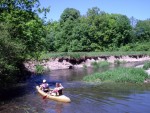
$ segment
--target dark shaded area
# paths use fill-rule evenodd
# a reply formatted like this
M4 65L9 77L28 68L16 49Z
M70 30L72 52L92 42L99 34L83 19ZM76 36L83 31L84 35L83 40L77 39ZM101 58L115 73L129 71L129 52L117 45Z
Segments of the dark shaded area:
M17 67L19 67L19 72L21 72L14 76L17 76L17 80L16 83L10 83L12 84L8 83L9 84L5 87L1 87L0 90L0 101L11 100L17 97L19 97L25 94L26 91L32 91L30 90L26 90L27 86L28 85L29 85L27 81L30 79L33 73L32 73L26 69L22 62L24 61L19 61L21 62L17 64Z
M0 101L4 101L9 100L9 101L17 97L19 97L23 95L24 95L26 90L25 89L27 84L23 83L18 86L15 86L8 89L4 89L0 91Z
M108 58L112 56L107 56L101 55L103 56L93 56L89 57L87 56L79 58L68 58L62 57L58 59L59 62L63 62L63 60L65 60L73 65L77 64L81 64L81 63L86 61L88 59L92 60L90 59L98 60L100 58L105 60L110 59ZM145 54L141 55L128 55L130 58L134 58L138 59L139 58L145 57L148 55L143 55ZM125 55L115 56L117 55L113 56L117 59L119 59L123 57ZM69 69L71 69L70 67Z

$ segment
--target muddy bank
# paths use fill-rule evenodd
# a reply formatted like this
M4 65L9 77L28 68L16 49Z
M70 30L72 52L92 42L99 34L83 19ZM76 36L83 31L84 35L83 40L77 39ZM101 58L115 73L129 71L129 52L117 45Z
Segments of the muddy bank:
M56 58L44 59L41 61L26 61L24 62L24 66L31 72L35 72L35 68L38 64L39 65L43 66L45 70L54 70L65 69L78 68L82 68L84 66L90 67L92 62L96 62L107 61L111 63L113 63L117 61L124 62L134 62L145 61L150 60L150 56L144 55L130 55L126 56L100 56L86 57L86 56L79 59L73 58L66 58L68 57L64 58L65 57L60 58Z

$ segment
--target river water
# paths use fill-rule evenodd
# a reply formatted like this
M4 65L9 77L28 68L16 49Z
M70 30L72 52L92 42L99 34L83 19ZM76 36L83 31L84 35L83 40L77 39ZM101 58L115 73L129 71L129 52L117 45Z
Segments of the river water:
M26 82L22 83L17 87L10 91L9 94L5 95L5 96L0 98L1 99L0 104L0 113L150 113L150 85L148 84L140 84L136 85L132 84L103 84L99 85L93 84L88 84L81 81L83 77L94 72L101 72L120 66L124 66L131 67L141 64L139 63L129 63L131 64L126 64L111 66L103 68L97 69L90 68L84 69L77 69L63 70L51 71L50 73L46 73L43 75L32 75ZM46 79L50 85L50 87L54 87L55 83L57 82L61 82L64 87L65 87L64 94L69 97L70 97L71 101L71 103L64 103L51 100L47 99L43 99L41 95L39 95L35 88L35 86L40 84L43 79Z

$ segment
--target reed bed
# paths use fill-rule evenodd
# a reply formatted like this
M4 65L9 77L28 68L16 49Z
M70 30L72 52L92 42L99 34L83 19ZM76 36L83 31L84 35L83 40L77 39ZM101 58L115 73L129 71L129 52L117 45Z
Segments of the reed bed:
M143 83L143 82L147 77L148 79L148 74L142 69L133 68L129 67L131 68L124 67L120 67L112 70L109 70L105 72L101 73L95 73L91 75L85 76L83 79L84 81L89 82L108 82L123 83Z

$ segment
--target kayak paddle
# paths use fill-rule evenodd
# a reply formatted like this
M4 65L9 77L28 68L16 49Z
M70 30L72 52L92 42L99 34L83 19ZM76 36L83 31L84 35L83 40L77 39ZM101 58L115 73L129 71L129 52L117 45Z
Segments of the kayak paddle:
M43 97L44 100L47 96L48 95L44 96Z

